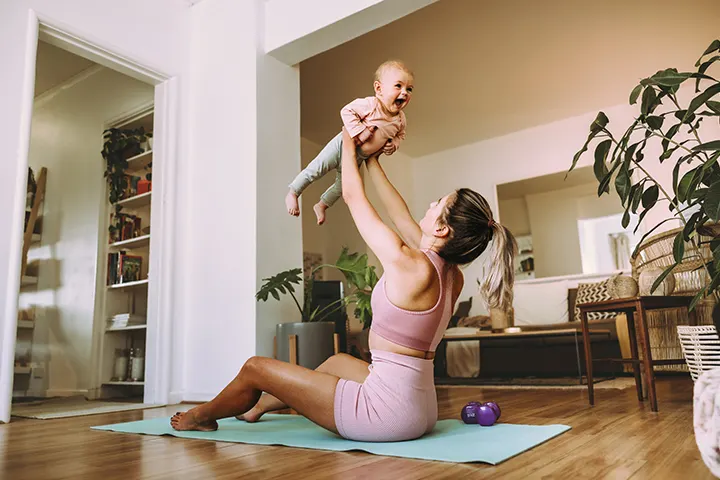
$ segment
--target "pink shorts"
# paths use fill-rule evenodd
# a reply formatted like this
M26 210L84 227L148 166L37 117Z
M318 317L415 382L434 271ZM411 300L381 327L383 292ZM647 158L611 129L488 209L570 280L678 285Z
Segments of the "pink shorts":
M379 350L371 350L372 363L369 367L370 373L363 384L341 378L337 384L334 400L334 410L336 427L341 436L350 440L384 442L409 440L419 438L433 429L438 418L437 399L434 382L433 361Z

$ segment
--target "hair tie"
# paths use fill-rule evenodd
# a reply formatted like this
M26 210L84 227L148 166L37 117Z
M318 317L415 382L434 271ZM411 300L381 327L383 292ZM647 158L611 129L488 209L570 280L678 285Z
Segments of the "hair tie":
M489 219L488 222L488 227L491 228L497 223L492 219Z

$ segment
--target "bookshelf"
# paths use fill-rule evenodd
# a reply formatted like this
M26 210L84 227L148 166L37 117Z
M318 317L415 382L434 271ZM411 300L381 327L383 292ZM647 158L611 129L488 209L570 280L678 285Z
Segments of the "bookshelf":
M109 201L109 194L104 197L106 208L105 222L101 224L99 256L98 262L105 267L98 270L102 278L98 280L98 294L100 301L96 303L95 321L99 339L99 347L94 398L123 397L143 397L145 382L146 335L148 324L154 320L148 316L148 293L152 277L148 269L151 254L152 188L147 176L152 173L153 154L151 145L144 145L145 151L128 159L125 174L129 179L129 187L121 199L112 205ZM151 106L133 117L110 127L122 129L135 129L142 126L147 133L153 132L154 112ZM117 361L119 351L125 351L128 361ZM130 349L136 350L136 354L131 358Z

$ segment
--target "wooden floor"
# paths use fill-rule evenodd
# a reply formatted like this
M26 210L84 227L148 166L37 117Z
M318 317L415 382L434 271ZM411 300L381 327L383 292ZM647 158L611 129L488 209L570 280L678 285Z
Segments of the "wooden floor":
M176 411L174 407L53 420L19 420L0 426L0 478L13 480L74 479L175 479L368 478L373 479L514 478L713 479L702 462L694 440L692 425L692 382L684 378L665 378L658 381L660 414L652 414L647 403L639 404L633 390L596 390L597 405L593 408L587 406L587 392L575 390L539 390L493 389L489 387L439 387L440 418L458 418L461 407L469 400L495 400L502 406L504 422L541 424L562 423L570 425L573 430L497 466L482 464L457 464L385 457L359 452L345 453L225 443L91 431L90 426L166 416Z

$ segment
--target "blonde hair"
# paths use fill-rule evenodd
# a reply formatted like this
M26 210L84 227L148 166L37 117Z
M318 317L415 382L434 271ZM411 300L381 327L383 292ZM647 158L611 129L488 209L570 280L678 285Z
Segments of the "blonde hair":
M397 69L406 73L410 76L414 78L413 72L402 62L398 60L389 60L382 63L376 70L374 80L377 81L381 81L382 75L389 69Z
M459 265L464 265L473 261L485 251L488 245L492 241L490 253L490 272L481 284L481 291L487 302L489 308L507 311L512 306L514 279L514 258L517 252L517 243L511 232L505 227L494 221L491 208L485 198L473 190L463 188L456 191L454 197L449 202L440 220L451 229L451 236L437 254L449 262Z

